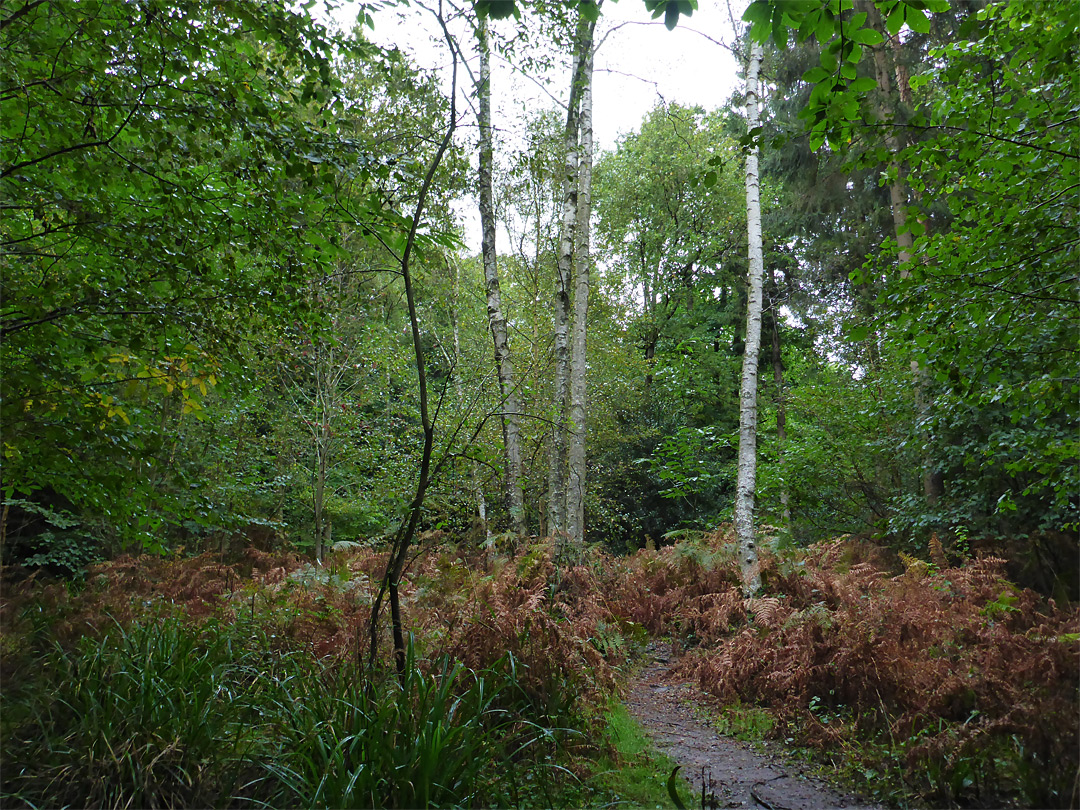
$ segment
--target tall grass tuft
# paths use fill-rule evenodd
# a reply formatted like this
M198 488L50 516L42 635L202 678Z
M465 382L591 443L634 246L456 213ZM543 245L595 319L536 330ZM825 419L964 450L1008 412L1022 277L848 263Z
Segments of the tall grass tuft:
M432 661L418 661L411 645L402 679L388 672L360 674L337 658L316 659L303 650L280 651L257 622L188 624L179 619L147 619L139 624L116 625L101 639L84 638L71 649L55 644L31 666L32 682L0 697L3 721L3 769L0 775L0 805L123 808L226 807L413 807L506 804L515 791L514 776L536 766L527 754L537 740L546 742L534 750L549 753L556 734L530 720L531 704L515 676L514 662L507 660L477 672L444 655Z
M40 659L40 680L33 689L22 691L19 706L4 706L19 719L5 743L3 783L0 792L5 805L108 807L146 807L212 806L231 793L253 744L253 726L249 723L254 695L259 691L259 666L253 649L238 648L232 635L213 626L197 632L173 618L158 622L119 627L98 640L87 638L70 651L57 646Z
M322 679L295 679L285 685L276 708L280 719L281 751L267 766L268 773L285 789L277 802L287 806L351 808L377 807L477 806L500 800L489 791L498 791L497 773L511 768L504 760L534 740L530 724L505 707L515 686L507 670L475 673L443 655L427 673L418 663L410 644L404 675L376 684L343 667L335 669Z

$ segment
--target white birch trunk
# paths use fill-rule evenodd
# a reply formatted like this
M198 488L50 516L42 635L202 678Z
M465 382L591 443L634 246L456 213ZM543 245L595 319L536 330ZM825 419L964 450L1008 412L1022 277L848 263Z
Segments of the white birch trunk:
M587 355L587 320L591 263L591 214L593 147L592 112L593 28L591 23L581 51L583 60L580 121L579 197L577 202L574 265L574 316L571 339L570 374L570 429L568 455L567 528L571 542L580 548L584 541L584 511L586 483Z
M762 310L763 249L762 244L758 163L759 148L755 145L746 157L746 189L748 232L748 303L740 402L740 436L738 457L735 514L739 558L745 596L752 597L760 588L761 584L754 530L754 513L756 482L757 388ZM763 50L760 43L752 43L747 72L746 104L748 129L753 131L759 124L759 73Z
M554 364L552 438L549 458L548 495L548 533L556 537L564 537L568 528L567 509L569 390L570 366L569 331L571 281L573 272L579 189L579 159L578 144L579 132L580 80L583 64L579 45L584 21L579 18L564 136L563 198L559 246L557 258L554 301Z
M496 247L496 234L492 187L493 155L491 116L490 51L487 35L487 20L479 19L477 33L480 53L479 98L479 205L482 230L482 250L489 326L493 338L495 359L500 388L502 429L504 441L506 476L505 484L506 500L512 531L520 536L525 533L520 442L519 398L514 383L513 366L509 351L507 323L502 310Z

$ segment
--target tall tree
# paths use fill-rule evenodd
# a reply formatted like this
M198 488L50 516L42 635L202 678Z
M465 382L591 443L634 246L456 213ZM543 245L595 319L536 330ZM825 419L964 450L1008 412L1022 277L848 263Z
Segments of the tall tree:
M740 405L740 420L735 519L744 592L751 596L757 592L761 584L757 550L754 540L754 511L756 476L758 361L759 357L762 311L763 257L758 159L759 147L755 139L746 157L746 198L748 245L748 298ZM747 123L750 136L756 138L759 131L759 75L763 53L762 44L755 40L751 44L746 77L746 101Z
M522 484L522 466L520 436L520 398L514 382L514 372L508 340L507 322L503 310L496 247L496 227L492 182L494 154L492 138L490 46L487 17L479 16L476 29L480 59L479 75L477 83L479 128L479 208L482 232L482 251L489 327L492 335L501 400L500 415L504 442L505 480L504 487L512 531L520 535L525 533L525 511Z
M564 154L563 172L561 180L563 200L554 297L554 362L552 439L549 457L548 530L554 536L564 536L569 530L568 512L570 396L570 325L572 289L578 240L581 147L580 138L581 102L586 83L587 56L592 46L595 16L586 12L584 5L579 8L573 44L571 78L563 136Z
M570 350L568 477L567 500L567 531L572 541L579 545L584 541L585 522L587 411L586 403L587 385L587 341L590 286L593 153L593 108L594 22L589 22L583 42L579 45L582 64L581 78L580 147L578 174L579 191L576 210L574 262L574 308Z

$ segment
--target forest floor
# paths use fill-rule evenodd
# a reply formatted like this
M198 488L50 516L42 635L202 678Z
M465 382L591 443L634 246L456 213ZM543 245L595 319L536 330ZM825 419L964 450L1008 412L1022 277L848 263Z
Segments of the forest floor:
M659 750L681 766L681 774L693 787L695 792L705 790L701 806L715 808L765 808L769 810L879 810L881 806L863 802L823 779L810 764L798 761L772 743L753 745L720 733L706 719L711 713L708 698L692 684L677 681L671 677L667 655L658 641L648 646L645 666L631 682L625 702L627 708Z

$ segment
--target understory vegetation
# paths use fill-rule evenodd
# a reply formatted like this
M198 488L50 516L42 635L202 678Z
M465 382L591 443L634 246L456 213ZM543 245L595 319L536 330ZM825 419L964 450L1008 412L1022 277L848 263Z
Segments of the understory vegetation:
M412 807L449 806L573 807L621 801L665 803L665 763L644 757L626 719L611 704L647 637L666 636L682 651L674 667L727 705L768 712L771 722L755 719L756 731L818 750L824 760L862 778L861 789L895 805L1065 807L1075 800L1080 614L1005 580L998 558L894 561L858 540L842 539L762 557L763 596L743 600L730 530L620 559L593 549L571 567L553 565L554 544L537 541L510 556L465 555L444 542L424 549L408 571L403 599L411 617L408 657L402 672L363 664L373 580L386 554L365 548L337 551L321 570L288 555L255 552L230 563L211 553L192 558L127 557L93 567L82 584L25 582L7 589L2 613L4 806L171 807L210 806Z

